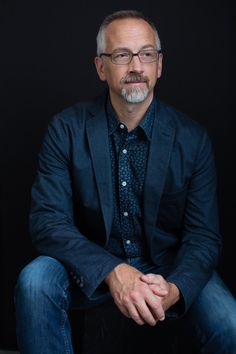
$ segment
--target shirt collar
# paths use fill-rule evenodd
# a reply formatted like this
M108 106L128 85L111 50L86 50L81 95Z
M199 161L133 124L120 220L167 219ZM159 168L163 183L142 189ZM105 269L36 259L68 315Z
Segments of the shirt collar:
M154 97L144 117L137 128L141 128L149 140L151 139L152 128L155 114L156 100ZM110 100L110 98L108 95L106 110L107 108L108 127L108 131L109 135L113 134L121 122L118 119Z

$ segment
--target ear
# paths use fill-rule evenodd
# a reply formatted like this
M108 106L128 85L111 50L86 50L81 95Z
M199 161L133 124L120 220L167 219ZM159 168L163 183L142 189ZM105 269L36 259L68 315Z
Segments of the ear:
M160 53L158 58L157 67L157 78L158 80L161 76L162 72L162 69L163 55L164 54Z
M106 81L106 76L104 70L104 65L103 61L101 57L96 56L94 60L94 61L98 75L100 79L100 80L105 81Z

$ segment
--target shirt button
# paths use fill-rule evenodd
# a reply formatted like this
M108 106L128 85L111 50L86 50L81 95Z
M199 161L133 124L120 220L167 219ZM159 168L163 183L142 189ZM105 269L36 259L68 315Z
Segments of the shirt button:
M124 129L125 126L122 124L120 124L120 128L123 129Z
M121 151L125 154L128 152L126 151L128 150L124 149Z
M128 216L128 212L125 211L123 214L124 216Z
M131 242L130 240L129 240L127 240L125 241L128 246Z
M126 186L127 184L127 182L123 181L122 184L122 186Z

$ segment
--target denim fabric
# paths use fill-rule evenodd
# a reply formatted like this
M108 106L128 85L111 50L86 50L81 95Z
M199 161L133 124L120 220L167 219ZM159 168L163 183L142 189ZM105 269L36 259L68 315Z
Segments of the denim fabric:
M112 297L105 287L97 290L90 301L75 284L62 264L53 258L45 256L40 256L25 267L20 274L16 288L15 298L17 323L17 335L19 347L21 354L72 354L71 329L67 314L68 309L73 308L81 309L90 308L106 301ZM190 338L194 346L201 354L236 354L236 302L218 275L214 273L185 316L175 321L170 321L183 336ZM136 267L144 273L154 273L158 271L156 267L140 257L126 259L127 263Z

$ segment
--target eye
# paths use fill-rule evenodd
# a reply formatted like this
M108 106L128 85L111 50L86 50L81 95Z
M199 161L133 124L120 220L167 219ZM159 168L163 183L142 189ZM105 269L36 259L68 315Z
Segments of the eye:
M128 58L130 56L129 52L116 52L118 53L113 53L113 58L115 59L119 59Z
M152 50L147 50L140 52L140 55L143 57L153 57L155 54L156 53Z

